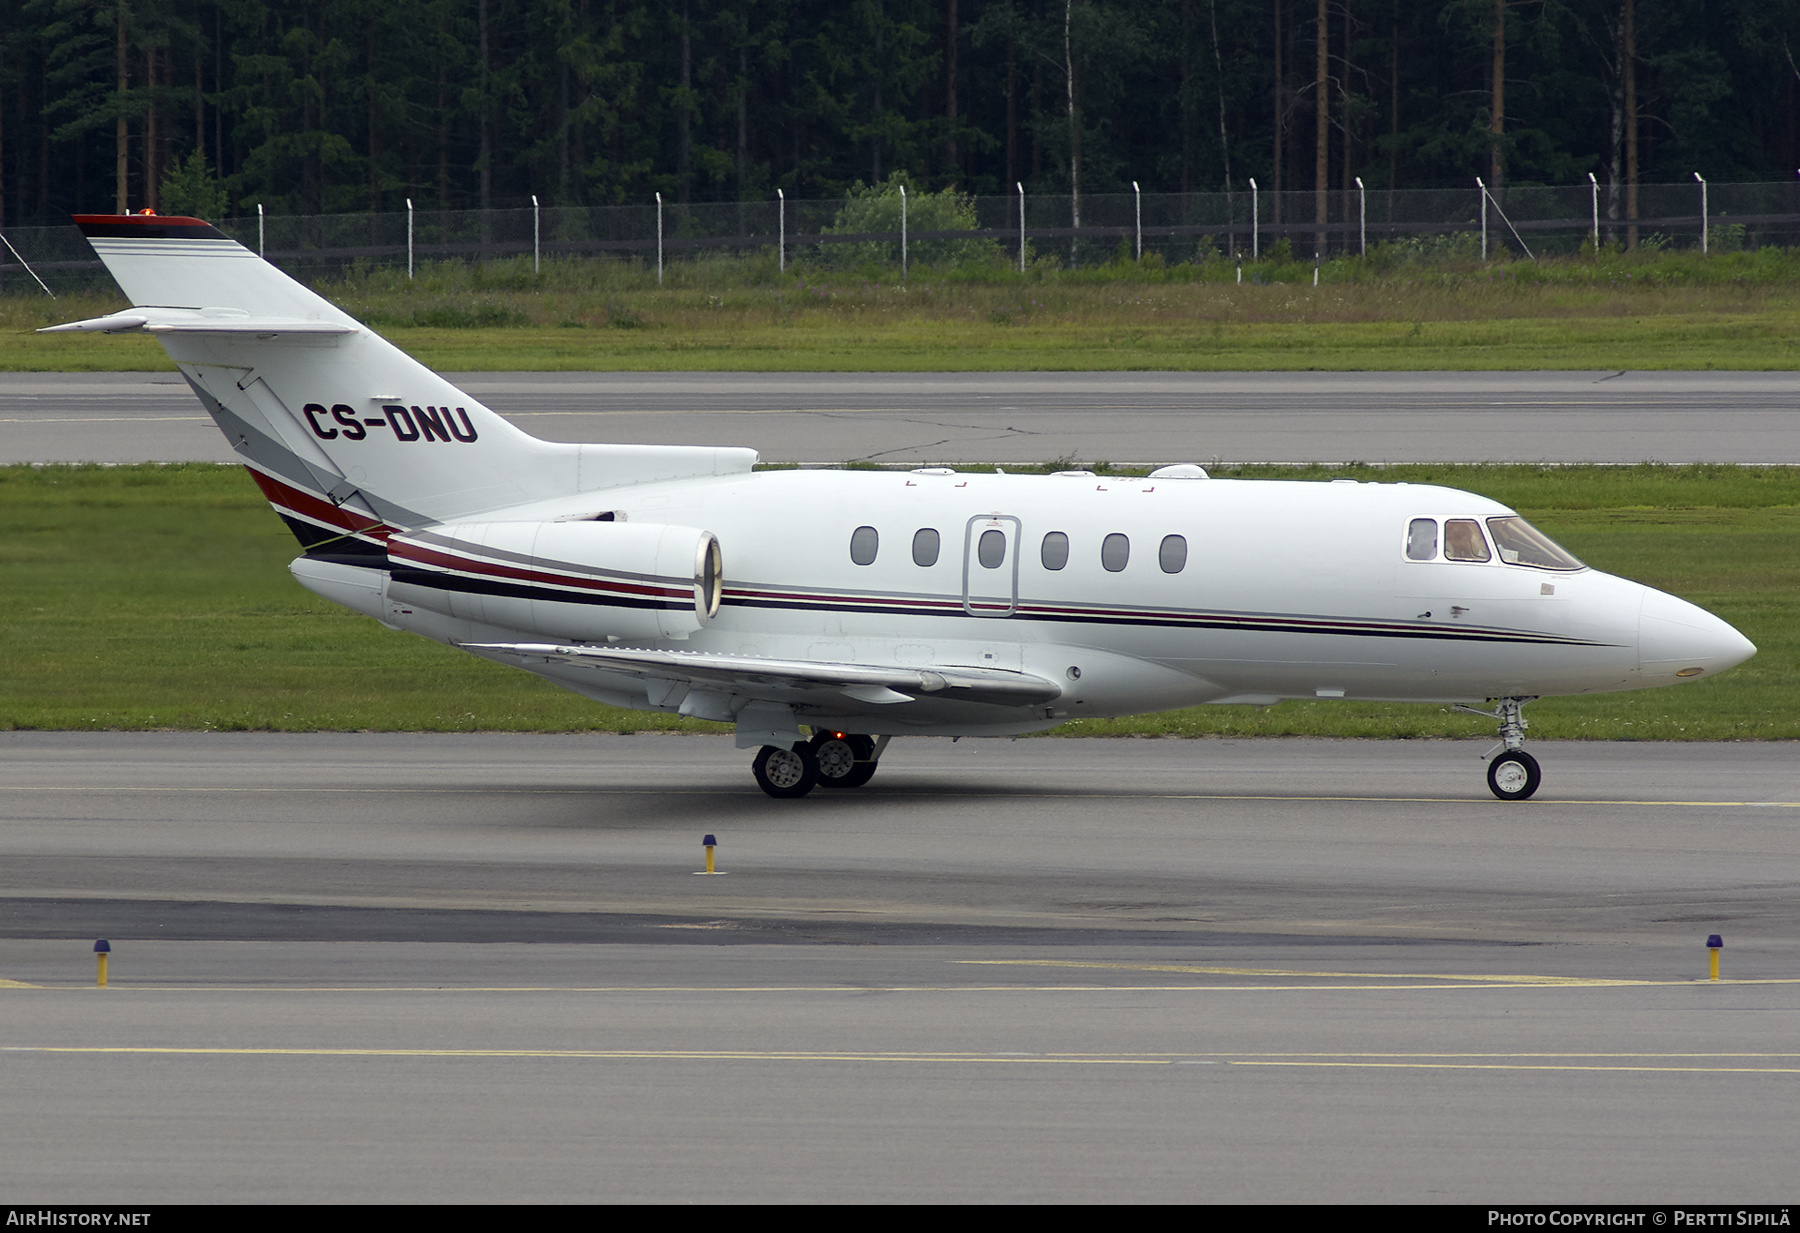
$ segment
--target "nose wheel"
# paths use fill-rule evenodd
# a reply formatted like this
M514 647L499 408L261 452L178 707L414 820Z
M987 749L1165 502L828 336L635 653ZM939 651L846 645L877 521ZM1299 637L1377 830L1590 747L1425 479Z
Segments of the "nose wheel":
M1514 801L1528 799L1535 793L1542 779L1538 761L1529 753L1519 750L1506 753L1490 761L1487 775L1489 786L1495 796L1502 800Z
M1457 709L1499 721L1502 752L1490 762L1487 774L1489 787L1496 797L1505 801L1520 801L1528 799L1535 793L1541 783L1541 770L1535 757L1523 751L1524 733L1528 725L1522 714L1524 704L1535 699L1529 697L1498 698L1494 711L1484 711L1473 707L1459 705Z

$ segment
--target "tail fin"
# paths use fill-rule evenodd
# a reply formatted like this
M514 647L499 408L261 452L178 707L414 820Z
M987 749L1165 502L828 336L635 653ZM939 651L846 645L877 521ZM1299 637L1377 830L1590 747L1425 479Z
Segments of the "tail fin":
M753 450L556 444L531 437L217 229L196 218L146 215L77 215L74 220L133 305L131 311L49 329L155 333L271 500L309 550L335 541L338 551L380 551L387 534L580 492L652 480L748 471L756 459Z

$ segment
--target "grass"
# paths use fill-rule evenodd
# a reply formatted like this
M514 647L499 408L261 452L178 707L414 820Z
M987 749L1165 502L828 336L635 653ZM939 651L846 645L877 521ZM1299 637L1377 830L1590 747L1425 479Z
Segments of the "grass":
M1379 247L1369 258L1328 261L1312 286L1312 265L1274 258L1238 269L1220 256L1169 266L1157 259L1064 270L1043 259L1023 273L1005 262L948 270L915 269L903 284L895 267L839 269L800 262L781 272L772 257L719 258L671 265L660 288L652 269L620 261L551 261L536 275L527 261L428 264L410 283L402 270L369 269L318 283L320 292L439 370L761 371L1791 369L1800 363L1800 250L1768 248L1743 253L1602 252L1535 262L1505 258L1483 263L1450 244L1429 252L1405 246ZM118 298L89 292L56 302L15 293L0 297L0 371L167 370L170 364L153 338L31 335L38 326L122 309Z
M719 725L598 706L549 685L338 609L297 586L285 570L297 546L241 470L223 465L0 467L0 729L122 729L524 731L717 731ZM1739 627L1761 648L1758 657L1723 677L1674 688L1583 699L1544 699L1528 708L1534 738L1800 739L1800 632L1792 615L1800 588L1800 473L1790 468L1645 467L1450 466L1215 469L1215 474L1323 479L1340 476L1442 483L1485 493L1516 507L1588 562L1697 601ZM1291 702L1268 708L1203 707L1132 719L1071 723L1063 734L1422 736L1489 736L1492 723L1432 706Z

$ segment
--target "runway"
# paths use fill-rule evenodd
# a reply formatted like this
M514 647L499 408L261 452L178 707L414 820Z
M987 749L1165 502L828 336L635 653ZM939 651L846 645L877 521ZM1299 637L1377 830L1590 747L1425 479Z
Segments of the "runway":
M921 464L1252 462L1643 462L1800 463L1800 386L1792 373L1642 372L1542 373L1300 373L702 374L460 373L449 378L532 434L554 440L749 446L769 461L831 466L854 460ZM176 374L0 374L0 462L235 461L222 438Z
M0 1138L0 1176L17 1202L636 1200L1779 1202L1788 1186L1800 954L1800 778L1786 745L1538 744L1546 785L1532 803L1505 805L1487 796L1475 742L898 740L867 789L776 803L754 789L743 755L722 738L0 733L0 1058L13 1099ZM93 990L93 938L113 942L110 988ZM1705 936L1725 934L1724 982L1706 982ZM698 877L703 834L716 834L721 877Z

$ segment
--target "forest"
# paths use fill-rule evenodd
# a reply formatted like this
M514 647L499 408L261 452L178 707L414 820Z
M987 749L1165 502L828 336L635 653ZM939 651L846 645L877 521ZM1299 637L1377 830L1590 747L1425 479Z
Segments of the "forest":
M1635 218L1638 183L1792 179L1800 165L1800 0L1186 0L384 0L0 0L0 226L61 222L70 212L178 206L206 213L308 214L425 209L642 204L659 192L672 203L839 197L900 174L919 188L977 194L1034 193L1200 192L1258 182L1266 192L1318 194L1363 180L1371 189L1582 183L1596 176L1609 218Z

